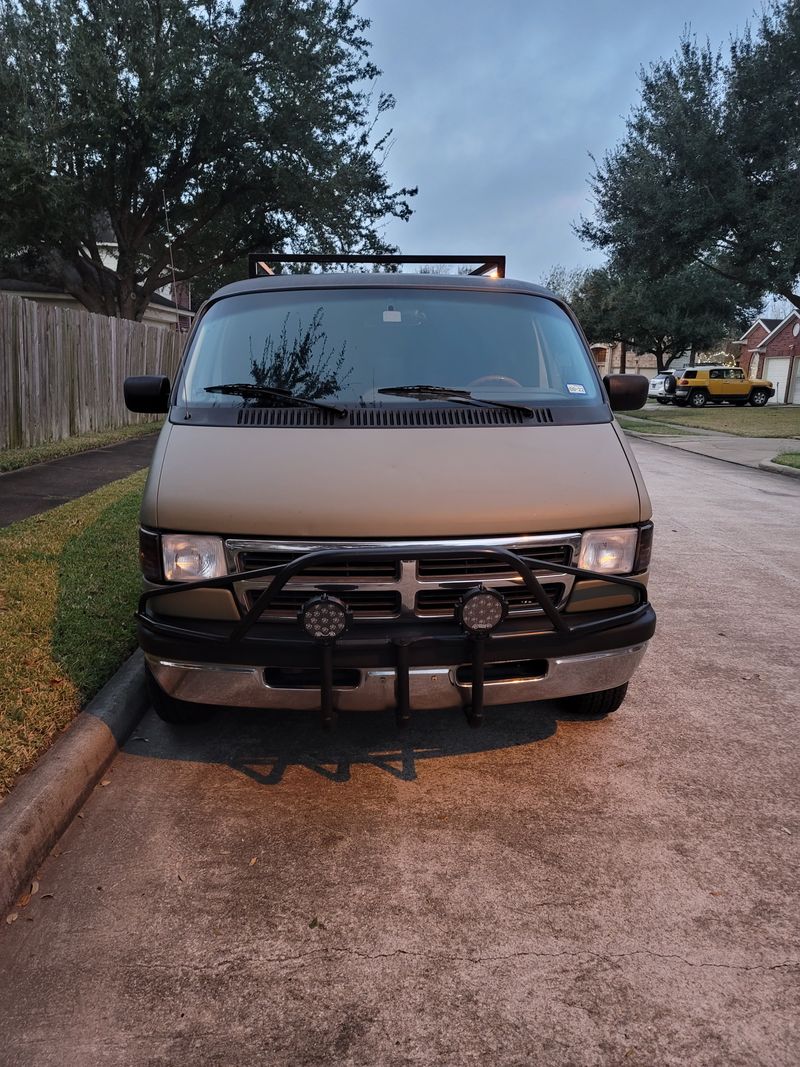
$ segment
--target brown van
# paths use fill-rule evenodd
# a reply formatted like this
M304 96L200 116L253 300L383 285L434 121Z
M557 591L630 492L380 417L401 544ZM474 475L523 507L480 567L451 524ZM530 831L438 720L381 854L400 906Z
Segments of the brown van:
M176 380L157 377L127 379L125 400L133 410L169 412L150 469L141 512L141 558L145 587L137 616L154 708L166 721L188 721L218 705L315 710L329 726L339 710L394 711L400 725L427 708L460 707L476 725L488 706L558 699L574 712L597 715L617 709L656 625L646 588L653 527L649 497L613 411L643 406L648 382L635 374L600 378L579 325L565 302L538 286L501 277L380 273L261 274L266 257L255 256L250 279L220 289L198 312Z

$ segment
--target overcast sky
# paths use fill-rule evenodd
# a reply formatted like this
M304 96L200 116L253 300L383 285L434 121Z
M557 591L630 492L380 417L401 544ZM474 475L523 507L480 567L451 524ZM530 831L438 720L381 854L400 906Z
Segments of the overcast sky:
M739 32L761 5L753 0L563 0L359 0L358 11L371 19L372 58L383 71L381 89L394 93L398 105L390 117L396 139L386 168L393 185L419 185L410 223L390 222L385 235L405 253L506 253L509 276L535 281L552 265L579 266L600 262L601 256L583 247L570 228L580 213L591 211L587 182L591 169L590 153L599 156L622 136L625 118L637 98L638 68L675 51L684 26L720 45Z

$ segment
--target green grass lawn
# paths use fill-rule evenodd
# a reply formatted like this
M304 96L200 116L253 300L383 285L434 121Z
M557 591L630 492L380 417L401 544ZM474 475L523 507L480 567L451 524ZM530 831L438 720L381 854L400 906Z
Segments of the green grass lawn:
M739 408L728 405L710 405L700 409L677 408L673 405L665 406L660 405L646 408L631 414L634 418L676 425L686 428L708 429L748 437L769 437L800 438L800 406L772 405L761 408L744 407Z
M800 452L785 452L774 457L773 462L795 468L800 469Z
M146 472L139 472L60 507L0 530L0 796L8 790L16 777L28 768L135 647L134 611L140 583L137 556L138 511Z
M161 426L161 421L147 423L135 424L101 432L77 435L63 440L26 448L0 450L0 472L15 470L48 460L59 458L116 443L125 440L157 432Z

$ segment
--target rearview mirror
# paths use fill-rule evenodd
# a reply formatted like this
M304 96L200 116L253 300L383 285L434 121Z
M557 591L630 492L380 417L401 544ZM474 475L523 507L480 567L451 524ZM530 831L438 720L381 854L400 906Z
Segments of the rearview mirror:
M129 377L125 379L123 388L125 404L130 411L141 413L166 413L169 409L170 380L166 376L149 375Z
M647 400L649 383L646 376L635 374L614 374L605 376L603 380L612 410L617 411L635 410L643 407Z

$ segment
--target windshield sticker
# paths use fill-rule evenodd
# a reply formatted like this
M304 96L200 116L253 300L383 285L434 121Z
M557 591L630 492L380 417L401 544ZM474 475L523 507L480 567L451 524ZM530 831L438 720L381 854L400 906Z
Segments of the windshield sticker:
M569 393L574 394L586 395L586 390L584 386L580 384L576 384L568 383L567 386Z
M388 309L383 312L383 322L401 322L402 320L401 312L396 310L390 306Z

